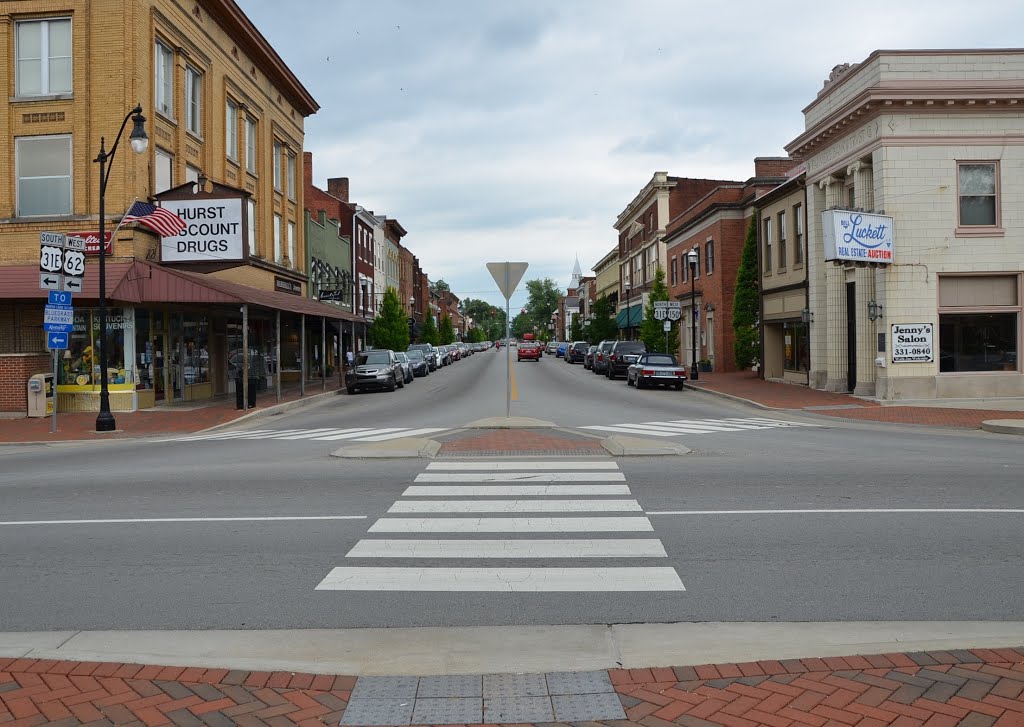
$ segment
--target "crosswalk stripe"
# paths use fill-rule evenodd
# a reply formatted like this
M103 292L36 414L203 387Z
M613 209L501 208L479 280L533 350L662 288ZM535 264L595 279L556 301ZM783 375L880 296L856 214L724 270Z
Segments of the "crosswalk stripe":
M769 426L784 427L817 427L818 425L812 423L800 422L761 417L750 417L752 418L734 419L726 419L726 421L733 421L757 423L763 423Z
M667 558L667 553L659 539L610 539L529 539L501 540L420 540L400 539L361 540L346 554L347 558L427 558L450 559L517 559L540 558Z
M437 473L424 472L417 475L414 482L567 482L580 481L584 482L601 481L625 481L625 476L620 472L588 472L584 473L568 472L541 472L537 473L525 472Z
M677 427L686 429L693 428L708 431L743 431L769 428L763 424L753 424L749 423L745 424L718 421L712 422L704 422L693 420L673 420L675 421L649 422L645 422L648 424L660 425L670 427Z
M638 532L653 531L653 526L647 517L628 517L525 517L521 518L511 517L429 518L382 518L372 525L367 532L416 533L450 532L459 533L500 532Z
M629 425L631 428L645 431L664 432L670 432L688 434L692 434L711 433L717 429L692 426L675 425L667 423L662 423L652 422L642 424L638 423Z
M445 428L423 428L419 429L407 430L389 434L379 434L367 437L357 437L354 441L367 442L376 442L392 440L397 438L412 437L443 431Z
M403 492L403 497L420 496L461 496L465 497L478 496L574 496L597 495L630 495L628 485L492 485L488 486L448 485L412 485Z
M356 431L351 431L347 433L341 433L311 438L315 441L333 441L351 439L368 435L371 433L382 434L392 432L404 431L403 428L392 428L372 429L368 430L364 428Z
M337 430L329 427L315 429L303 430L304 429L276 431L257 437L261 439L288 439L301 438L320 435Z
M489 500L423 501L399 500L389 508L388 513L475 513L572 512L614 512L643 511L637 500Z
M685 591L684 585L673 567L552 568L423 568L389 567L379 568L339 567L334 569L317 585L316 590L374 591L525 592L588 592Z
M329 434L338 434L356 431L368 432L373 431L368 428L328 428L324 429L319 429L309 430L296 434L292 434L276 438L284 440L297 440L308 439L325 436Z
M728 420L671 420L670 424L677 424L683 426L722 426L737 430L742 430L746 429L753 430L767 428L765 424L738 420L734 421Z
M248 430L244 431L226 432L194 435L176 438L166 441L191 441L206 440L227 439L251 436L251 435L271 432L274 430Z
M617 462L591 461L527 461L521 462L495 461L493 462L432 462L427 465L427 470L513 470L518 471L547 470L618 470Z
M650 436L676 436L681 432L674 432L654 431L623 425L588 425L580 428L599 431L605 431L630 434L640 434Z

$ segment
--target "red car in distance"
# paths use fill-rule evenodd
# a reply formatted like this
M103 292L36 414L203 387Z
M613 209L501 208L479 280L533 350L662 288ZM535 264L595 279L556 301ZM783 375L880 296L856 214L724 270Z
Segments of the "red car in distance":
M541 357L540 345L534 341L522 341L517 348L517 360L522 361L525 359L530 360L539 361Z

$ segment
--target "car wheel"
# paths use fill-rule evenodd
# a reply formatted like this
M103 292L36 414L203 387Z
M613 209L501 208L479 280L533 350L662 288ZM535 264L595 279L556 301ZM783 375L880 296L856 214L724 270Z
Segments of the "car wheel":
M626 382L627 386L633 386L633 382L629 375L627 371Z
M404 388L405 384L404 374L403 376L400 380L396 376L396 380L397 388Z
M605 376L610 380L614 380L616 378L614 373L610 366Z
M676 383L673 385L676 391L682 391L684 387L684 385L681 381L680 383Z
M636 379L636 381L635 385L637 390L638 390L642 389L647 387L643 380L639 375Z
M354 395L359 393L359 391L358 387L352 387L348 388L348 392L350 395Z
M397 377L393 376L391 381L387 389L388 392L394 392L398 387L397 381Z

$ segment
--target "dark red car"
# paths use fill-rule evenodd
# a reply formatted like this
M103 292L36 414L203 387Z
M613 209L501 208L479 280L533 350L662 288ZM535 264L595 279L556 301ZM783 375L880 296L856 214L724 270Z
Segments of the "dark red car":
M517 348L517 360L521 361L525 359L539 361L541 357L541 353L539 344L533 341L522 341Z

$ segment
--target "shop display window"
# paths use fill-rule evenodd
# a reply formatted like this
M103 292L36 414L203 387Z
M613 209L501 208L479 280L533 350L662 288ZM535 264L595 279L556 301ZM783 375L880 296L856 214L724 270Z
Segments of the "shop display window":
M69 346L63 355L59 369L58 385L96 386L100 384L100 349L101 343L98 309L80 308L75 311L73 329L69 337ZM130 319L122 308L107 308L107 325L108 333L106 342L108 374L108 384L134 384L134 371L130 361L125 362L125 332L131 328Z

